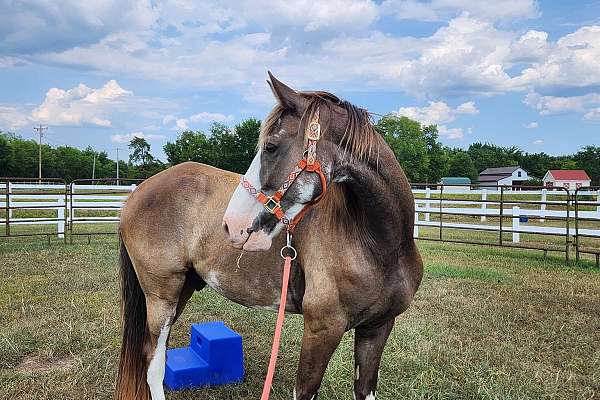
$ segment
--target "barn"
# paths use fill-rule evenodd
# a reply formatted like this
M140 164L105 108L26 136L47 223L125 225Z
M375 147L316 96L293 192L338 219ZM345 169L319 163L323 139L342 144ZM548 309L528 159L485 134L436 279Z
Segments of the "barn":
M487 168L479 174L479 182L481 186L488 187L492 187L504 185L521 185L529 179L529 175L524 169L519 166L513 166L509 167L503 167Z
M562 187L571 190L575 190L581 187L585 187L590 186L591 180L585 170L548 170L544 177L543 182L544 186L551 187Z

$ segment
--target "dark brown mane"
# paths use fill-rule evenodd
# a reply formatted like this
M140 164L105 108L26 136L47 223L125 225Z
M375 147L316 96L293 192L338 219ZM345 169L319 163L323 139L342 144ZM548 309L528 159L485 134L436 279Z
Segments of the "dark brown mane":
M335 118L336 111L343 111L347 120L343 134L338 138L329 138L337 141L338 145L344 149L344 154L362 161L368 161L373 153L373 147L378 144L377 138L378 134L373 126L371 117L368 111L339 98L331 93L321 91L297 92L307 101L307 107L301 118L299 130L304 126L303 122L311 119L318 108L322 117L327 109L328 115L325 119L331 122L331 118ZM266 139L273 131L285 109L282 105L277 104L263 122L261 128L258 144L259 148L264 144ZM329 132L328 126L322 126L322 134L326 137Z

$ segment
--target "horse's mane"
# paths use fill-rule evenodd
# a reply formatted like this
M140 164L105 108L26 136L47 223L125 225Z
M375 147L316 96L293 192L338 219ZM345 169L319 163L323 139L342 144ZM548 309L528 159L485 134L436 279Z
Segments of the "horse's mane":
M323 137L334 134L329 128L332 124L334 118L346 118L345 125L342 132L337 131L335 137L330 136L329 140L336 142L343 151L343 155L349 162L353 160L369 164L378 171L379 157L379 152L382 141L380 136L374 128L371 116L367 110L358 107L327 92L317 91L313 92L297 92L305 99L307 106L300 120L299 133L312 118L318 108L321 120L327 121L327 126L322 125L321 130ZM325 224L347 235L353 232L360 241L368 248L374 248L374 239L368 228L367 216L363 209L359 208L357 202L348 201L348 197L352 195L344 185L330 185L318 207L323 213ZM284 106L277 104L262 123L258 146L263 146L267 138L274 133L282 115L286 110ZM336 126L341 127L343 123L338 122Z
M329 118L333 118L335 114L334 108L338 108L345 112L347 120L343 135L338 139L338 145L344 149L344 154L362 161L369 160L373 152L373 148L377 143L378 134L373 125L371 116L367 110L356 106L330 93L322 91L298 92L298 94L305 99L307 106L300 120L299 130L306 126L306 121L310 121L318 108L322 118L326 110L329 114ZM278 103L262 123L258 144L259 148L263 146L267 137L272 133L286 108ZM322 126L321 131L325 137L328 133L328 126Z

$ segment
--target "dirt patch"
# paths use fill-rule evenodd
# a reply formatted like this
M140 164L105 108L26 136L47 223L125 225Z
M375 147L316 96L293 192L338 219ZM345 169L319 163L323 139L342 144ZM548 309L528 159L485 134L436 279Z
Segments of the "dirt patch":
M53 372L65 372L69 370L74 366L75 362L72 358L52 359L44 359L34 356L29 356L24 358L16 368L17 371L24 374L31 374L38 375Z

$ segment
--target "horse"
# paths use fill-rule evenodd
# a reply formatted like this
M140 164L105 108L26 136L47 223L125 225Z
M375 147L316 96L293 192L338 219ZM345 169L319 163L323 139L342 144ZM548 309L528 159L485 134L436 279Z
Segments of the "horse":
M141 399L164 400L163 381L169 332L193 293L207 285L230 300L251 308L277 310L282 283L280 249L289 245L287 238L293 231L293 250L297 253L292 265L285 312L303 314L304 328L293 396L294 400L316 399L326 367L346 331L354 329L354 397L359 400L375 400L381 355L397 316L408 308L421 282L423 264L413 236L414 200L407 178L391 150L374 127L369 112L326 92L303 92L294 90L277 79L269 72L269 84L277 103L261 125L256 155L244 176L196 163L188 162L174 166L147 179L131 194L122 210L119 228L120 253L122 341L114 399L122 400ZM311 145L309 124L318 121L319 137ZM312 157L313 168L306 168L306 160Z

